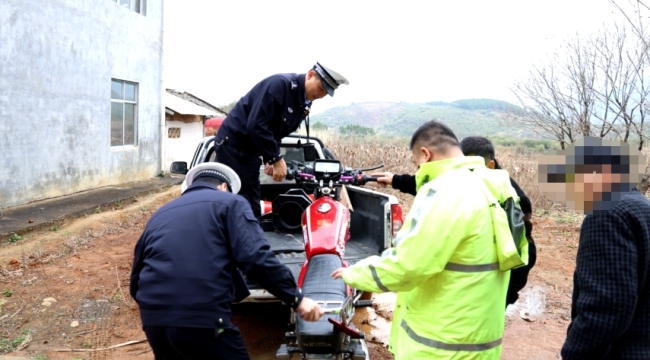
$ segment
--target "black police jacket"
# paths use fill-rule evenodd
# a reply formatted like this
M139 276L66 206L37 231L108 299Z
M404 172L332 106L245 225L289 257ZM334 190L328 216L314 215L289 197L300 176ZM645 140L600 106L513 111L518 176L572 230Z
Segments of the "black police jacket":
M257 84L245 95L241 98L230 112L215 135L217 144L222 141L226 146L231 146L246 154L253 156L262 156L264 163L273 164L282 158L279 147L281 139L297 130L301 123L307 116L311 102L306 99L305 88L305 74L277 74L266 78Z
M303 298L289 269L275 257L247 202L243 197L216 189L213 185L203 182L194 183L178 198L164 205L152 215L135 247L134 261L131 275L130 290L131 295L139 305L143 326L166 326L212 328L229 326L234 290L232 275L237 267L276 297L295 308Z

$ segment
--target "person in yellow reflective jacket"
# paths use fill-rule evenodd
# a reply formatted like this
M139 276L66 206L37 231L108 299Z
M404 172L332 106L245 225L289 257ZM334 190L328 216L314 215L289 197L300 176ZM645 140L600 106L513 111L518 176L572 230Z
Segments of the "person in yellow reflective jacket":
M349 267L338 269L331 276L342 279L349 285L368 292L398 292L389 342L389 349L397 360L436 359L499 359L505 319L503 307L511 269L527 264L527 251L519 252L510 230L506 213L498 204L510 198L518 202L518 198L505 170L488 170L482 157L474 156L465 157L452 130L437 121L430 121L421 126L412 137L410 144L414 162L418 169L416 174L417 194L403 227L397 234L391 247L378 256L367 258Z

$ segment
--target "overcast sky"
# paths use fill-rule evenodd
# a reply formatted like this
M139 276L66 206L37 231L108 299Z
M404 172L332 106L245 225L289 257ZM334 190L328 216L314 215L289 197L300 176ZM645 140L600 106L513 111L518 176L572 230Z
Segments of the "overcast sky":
M560 45L563 40L577 31L583 33L592 32L620 15L607 0L554 0L390 1L331 0L321 1L165 0L164 39L164 81L166 87L189 92L216 105L223 105L238 99L263 78L272 74L286 72L305 73L317 61L347 77L351 85L339 87L334 98L327 97L314 103L311 113L319 113L331 107L366 101L404 101L408 102L449 101L465 98L489 98L517 102L511 90L514 81L526 75L531 66Z

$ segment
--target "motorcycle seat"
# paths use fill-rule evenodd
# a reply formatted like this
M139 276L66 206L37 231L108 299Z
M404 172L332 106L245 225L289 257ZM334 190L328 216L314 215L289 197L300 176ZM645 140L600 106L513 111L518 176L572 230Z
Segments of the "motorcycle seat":
M346 285L342 279L335 280L330 276L335 270L343 266L342 261L337 255L329 254L322 254L315 256L309 260L308 267L302 286L302 292L304 296L319 302L326 301L333 301L344 302L347 296L346 291ZM330 337L334 335L333 325L327 319L331 317L338 321L342 320L340 314L323 316L318 322L307 322L298 317L296 330L304 336L321 336Z
M308 268L302 285L302 291L303 295L317 301L344 301L346 297L346 285L342 279L334 279L330 276L335 270L343 266L342 261L337 255L331 254L321 254L313 257L308 263Z

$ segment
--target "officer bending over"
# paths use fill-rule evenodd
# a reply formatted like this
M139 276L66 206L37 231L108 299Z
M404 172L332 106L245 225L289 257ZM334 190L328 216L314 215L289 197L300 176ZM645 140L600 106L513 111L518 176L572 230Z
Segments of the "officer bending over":
M136 245L129 292L139 306L143 329L157 359L213 359L236 360L249 358L239 331L231 322L231 307L234 297L233 274L239 269L285 303L291 305L305 320L316 321L324 314L317 303L301 294L289 269L276 258L245 199L236 195L242 184L233 170L222 164L210 162L199 165L190 170L186 176L187 188L181 196L160 208L152 215Z
M317 63L305 74L276 74L268 77L257 84L245 95L241 98L230 112L215 136L215 141L217 161L230 167L240 176L242 183L240 194L248 200L255 216L258 220L261 216L261 198L259 178L260 174L261 156L265 167L265 173L273 178L278 183L286 177L287 167L280 150L281 139L296 131L301 123L308 116L311 103L327 95L333 96L339 85L350 83L344 77L330 69Z

